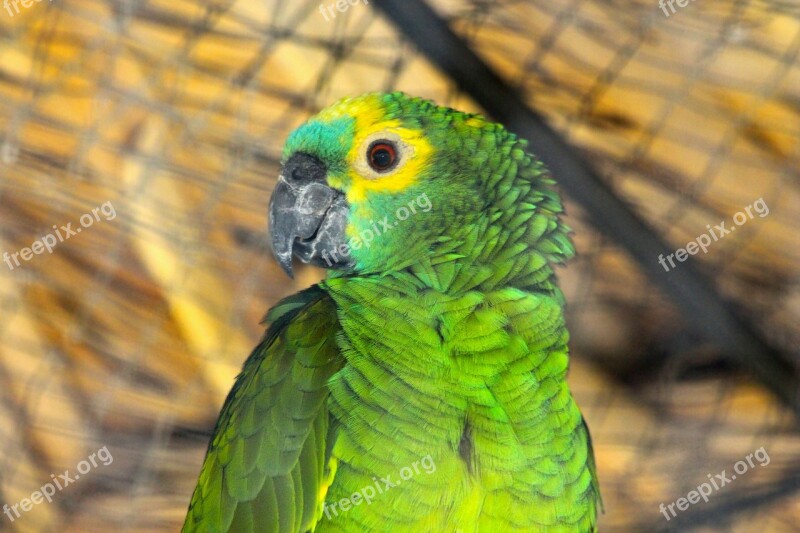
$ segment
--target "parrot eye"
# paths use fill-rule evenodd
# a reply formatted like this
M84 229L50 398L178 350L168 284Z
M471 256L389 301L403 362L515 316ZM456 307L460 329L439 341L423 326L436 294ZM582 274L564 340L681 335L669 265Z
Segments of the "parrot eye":
M385 140L377 140L371 144L368 150L368 161L371 168L377 172L383 173L392 169L398 164L397 150L395 146L391 141Z
M399 128L378 130L369 135L359 144L353 164L360 176L368 180L379 180L387 178L397 172L406 164L414 160L415 148L401 137Z

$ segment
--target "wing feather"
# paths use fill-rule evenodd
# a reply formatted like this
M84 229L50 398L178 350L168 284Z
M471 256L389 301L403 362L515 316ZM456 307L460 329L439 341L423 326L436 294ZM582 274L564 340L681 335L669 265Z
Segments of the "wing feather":
M334 303L323 290L315 286L279 303L266 317L272 324L265 336L249 357L226 400L217 423L183 528L184 532L236 533L259 532L301 533L312 529L318 519L325 487L329 481L325 468L330 452L332 432L326 404L329 379L345 364L334 341L339 328Z

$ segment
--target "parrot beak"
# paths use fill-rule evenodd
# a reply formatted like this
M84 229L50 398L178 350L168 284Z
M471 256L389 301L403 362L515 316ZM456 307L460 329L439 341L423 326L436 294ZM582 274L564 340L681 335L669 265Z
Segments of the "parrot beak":
M296 256L305 263L311 263L324 268L343 268L350 265L350 260L335 252L342 245L346 245L346 228L349 212L349 207L342 192L329 187L326 181L327 170L319 158L303 153L296 153L290 157L284 165L276 187L273 191L269 206L270 238L273 252L278 262L289 277L293 279L292 256Z

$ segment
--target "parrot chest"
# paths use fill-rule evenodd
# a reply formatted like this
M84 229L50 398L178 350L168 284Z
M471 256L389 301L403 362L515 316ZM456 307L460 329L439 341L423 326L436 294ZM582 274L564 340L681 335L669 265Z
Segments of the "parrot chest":
M340 501L357 493L370 498L370 505L347 512L336 520L403 519L417 523L415 531L509 531L562 519L566 508L577 521L586 510L585 498L591 479L587 464L588 447L580 415L564 380L567 365L566 334L558 302L533 298L514 290L490 294L468 294L458 298L437 298L429 294L407 301L391 298L361 302L344 310L339 318L345 334L338 340L348 363L331 383L330 412L337 421L338 433L333 451L336 473L326 501Z

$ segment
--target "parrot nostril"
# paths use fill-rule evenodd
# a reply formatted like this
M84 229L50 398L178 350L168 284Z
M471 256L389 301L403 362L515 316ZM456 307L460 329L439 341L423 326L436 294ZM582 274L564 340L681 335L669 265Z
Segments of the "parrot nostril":
M326 177L327 170L324 164L317 158L311 155L303 153L296 153L288 159L284 166L284 174L292 181L300 183L319 182L324 182Z

